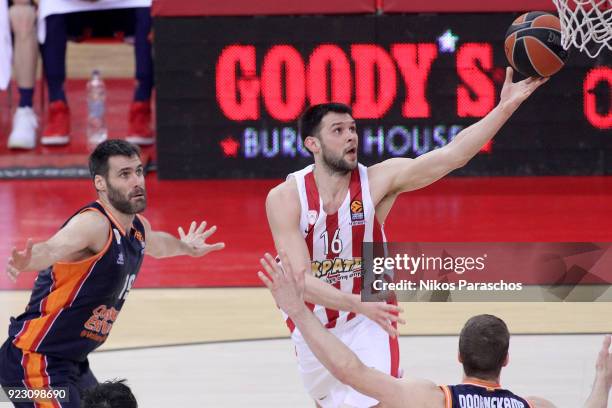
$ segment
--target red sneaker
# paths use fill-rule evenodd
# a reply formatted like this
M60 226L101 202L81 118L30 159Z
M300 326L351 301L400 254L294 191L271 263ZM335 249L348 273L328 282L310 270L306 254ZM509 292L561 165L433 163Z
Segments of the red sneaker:
M155 141L151 127L152 117L150 101L134 101L131 105L129 115L129 132L126 139L128 142L140 145L152 145Z
M69 143L70 139L70 111L65 101L60 100L51 102L48 108L48 115L42 135L41 140L41 145L65 145Z

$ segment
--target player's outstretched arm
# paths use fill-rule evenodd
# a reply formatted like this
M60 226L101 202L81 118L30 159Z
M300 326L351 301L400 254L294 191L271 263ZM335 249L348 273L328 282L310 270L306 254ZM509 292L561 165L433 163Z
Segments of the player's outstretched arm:
M310 272L310 255L304 239L299 229L300 206L297 189L293 180L289 180L271 190L266 198L266 211L270 227L277 250L284 247L293 268L305 271L305 300L335 310L349 311L365 315L378 324L392 336L397 336L398 332L390 322L406 323L397 315L402 311L398 306L374 302L362 303L359 295L345 293L313 276Z
M582 408L607 408L609 395L612 384L612 354L610 353L611 339L610 335L604 336L602 347L597 355L596 366L595 379L589 396L585 402ZM553 403L539 397L528 397L527 400L531 403L534 408L556 408Z
M585 403L583 408L607 408L609 395L612 384L612 354L610 353L611 339L611 335L606 335L604 338L603 343L596 360L596 374L591 393Z
M387 160L371 167L369 171L375 202L390 194L396 194L421 188L434 182L452 171L465 165L471 158L475 156L486 143L491 140L503 125L520 105L524 101L541 85L546 82L548 78L530 78L514 83L512 79L513 72L511 68L507 68L505 81L501 92L499 104L482 119L462 131L447 145L427 153L415 159L403 158L395 158Z
M185 255L193 257L201 257L211 252L223 249L226 245L222 243L209 244L205 241L217 230L216 226L206 229L206 221L202 222L199 226L193 220L187 233L185 233L182 227L178 227L179 238L165 232L152 230L150 223L146 218L142 217L141 218L145 227L145 236L146 242L145 253L156 258L162 258Z
M59 231L46 241L34 244L32 239L28 239L25 248L19 251L14 247L7 263L6 272L14 282L21 272L28 271L42 270L59 261L70 261L101 252L109 238L109 222L105 217L93 211L86 211L75 216Z
M442 407L444 404L436 405L430 404L436 392L442 394L434 384L424 380L406 382L365 366L354 353L332 334L327 331L304 304L304 295L305 279L303 270L294 271L284 251L279 250L282 264L287 266L282 267L267 253L261 261L266 273L259 272L259 277L269 289L279 307L289 315L300 330L307 343L317 358L337 379L362 393L370 396L383 403L385 407Z

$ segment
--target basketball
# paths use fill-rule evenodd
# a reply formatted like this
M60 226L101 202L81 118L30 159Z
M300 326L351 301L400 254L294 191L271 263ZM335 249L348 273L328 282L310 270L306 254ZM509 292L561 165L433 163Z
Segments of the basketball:
M567 61L568 53L561 45L561 31L560 20L554 15L543 12L528 12L518 17L507 30L505 38L505 52L508 60L514 69L526 76L548 77L559 71Z

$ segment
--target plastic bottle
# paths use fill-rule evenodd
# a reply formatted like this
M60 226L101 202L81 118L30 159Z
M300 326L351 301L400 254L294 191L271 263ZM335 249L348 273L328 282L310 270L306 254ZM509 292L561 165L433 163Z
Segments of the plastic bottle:
M108 135L105 120L105 111L106 89L99 70L93 70L91 79L87 82L87 98L88 112L86 136L89 149L92 150L100 143L106 140Z

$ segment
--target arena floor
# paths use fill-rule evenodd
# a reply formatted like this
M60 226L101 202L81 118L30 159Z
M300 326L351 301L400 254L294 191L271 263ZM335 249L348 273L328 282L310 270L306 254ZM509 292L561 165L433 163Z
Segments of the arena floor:
M93 353L89 360L99 380L126 378L141 407L156 408L196 406L233 408L244 407L288 407L305 408L314 406L304 392L298 375L292 346L288 339L272 339L228 342L216 342L177 346L149 347ZM511 338L510 365L503 371L501 384L521 395L537 395L552 400L560 408L578 408L588 395L594 374L594 360L602 338L600 335L516 335ZM406 374L428 378L439 383L457 383L461 377L461 369L456 360L457 336L402 336L400 340L401 366ZM0 407L11 407L9 403L0 403Z

